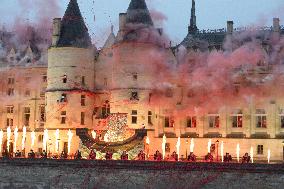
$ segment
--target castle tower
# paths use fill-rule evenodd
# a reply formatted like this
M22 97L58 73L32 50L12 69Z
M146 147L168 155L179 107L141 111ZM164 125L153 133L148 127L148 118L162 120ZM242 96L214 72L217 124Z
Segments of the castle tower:
M47 70L48 84L46 94L46 116L47 121L46 128L52 132L60 128L60 139L61 143L59 149L63 151L63 145L66 145L67 139L67 131L71 129L75 137L75 128L91 128L93 123L92 121L94 101L93 93L94 89L94 52L92 48L91 40L76 0L70 0L68 7L62 20L58 18L54 19L53 26L53 41L51 46L48 51L48 72ZM74 141L74 144L79 144L79 142ZM49 135L53 137L55 135L51 134Z

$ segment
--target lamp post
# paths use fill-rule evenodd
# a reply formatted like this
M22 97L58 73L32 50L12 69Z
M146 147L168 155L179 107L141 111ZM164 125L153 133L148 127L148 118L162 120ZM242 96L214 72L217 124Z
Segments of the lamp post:
M216 145L217 154L216 159L217 157L217 163L218 161L218 152L219 140L216 141L217 147Z

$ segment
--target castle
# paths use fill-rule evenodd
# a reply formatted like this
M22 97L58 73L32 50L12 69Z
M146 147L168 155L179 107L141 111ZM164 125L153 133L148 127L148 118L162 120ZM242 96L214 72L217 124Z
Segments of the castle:
M99 135L105 133L108 117L115 114L126 115L128 129L144 131L148 141L148 153L152 154L157 150L162 150L163 135L167 138L166 149L167 154L176 151L176 143L180 137L180 154L184 156L189 152L190 141L194 137L195 144L194 153L199 156L206 155L209 138L218 149L221 140L225 151L236 157L236 147L239 146L241 155L253 149L254 158L262 160L266 159L269 150L272 160L284 160L284 99L277 92L269 94L263 94L253 99L254 93L246 100L238 95L249 90L248 79L244 78L243 69L241 63L232 70L236 76L218 89L217 83L226 83L222 79L218 80L220 75L214 73L224 74L213 69L210 77L197 75L203 71L198 64L208 60L204 56L214 58L211 54L222 52L233 52L247 42L254 41L247 37L239 44L236 35L244 31L234 29L232 20L227 22L227 29L208 31L200 31L197 26L195 11L195 1L192 0L192 6L190 24L188 28L188 34L178 46L172 46L165 36L161 28L155 28L150 13L144 0L131 0L127 13L119 13L119 30L116 35L112 30L102 49L98 50L92 43L76 0L70 0L64 16L53 20L53 28L52 43L48 50L48 64L41 59L37 48L31 43L18 54L13 47L8 53L6 59L2 60L1 83L1 129L6 133L9 126L13 132L17 125L19 132L18 140L10 139L10 147L21 150L23 127L27 127L27 136L25 142L27 151L33 143L30 134L33 130L36 135L35 144L31 147L38 152L44 149L53 152L67 151L70 132L73 134L70 153L74 153L83 144L88 143L95 144L89 136L93 130ZM247 76L258 85L251 87L257 90L261 87L257 84L263 83L276 70L282 68L284 48L280 48L272 63L263 57L257 58L257 64L246 68ZM255 36L267 56L272 56L272 46L280 41L284 31L280 26L278 18L273 18L273 27L260 29ZM3 135L2 149L7 146L7 136ZM217 80L213 81L202 81L203 77ZM44 130L48 130L48 139L44 135ZM215 96L218 102L213 101ZM281 83L281 78L276 79ZM222 97L225 105L222 105Z

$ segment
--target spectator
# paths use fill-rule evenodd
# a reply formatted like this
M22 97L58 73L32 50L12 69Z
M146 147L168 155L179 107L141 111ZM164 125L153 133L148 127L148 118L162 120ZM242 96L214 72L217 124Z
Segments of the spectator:
M229 153L225 153L227 154L224 156L224 162L228 162L232 161L232 157Z
M47 159L47 153L44 149L41 153L41 158L43 159Z
M162 154L157 150L155 154L154 155L154 160L161 161L162 159Z
M121 156L121 160L128 160L128 153L127 155L126 151L123 151L122 155Z
M171 161L178 161L178 154L174 151L171 156Z
M190 153L187 158L188 161L192 162L196 162L196 154L195 156L193 152L190 152Z
M112 158L112 153L108 151L107 150L105 157L106 160L111 160Z
M75 159L82 159L82 156L80 151L78 149L77 152L75 154Z
M205 161L209 162L213 162L213 155L210 153L208 153L205 157Z
M145 153L141 150L138 155L138 160L145 160L146 158L146 157Z
M21 153L18 149L16 153L15 152L15 157L18 158L22 157L21 156Z
M89 157L90 160L95 160L96 158L96 152L94 152L93 148L90 152Z
M242 163L249 163L250 162L250 158L252 158L247 154L249 153L245 153L245 154L242 159Z
M31 149L29 153L28 154L28 158L34 159L35 158L35 154L33 150Z

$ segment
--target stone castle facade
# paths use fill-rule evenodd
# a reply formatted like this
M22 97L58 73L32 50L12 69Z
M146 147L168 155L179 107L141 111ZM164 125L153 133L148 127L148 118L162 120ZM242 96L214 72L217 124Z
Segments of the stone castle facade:
M87 128L89 133L94 130L98 133L102 133L106 128L107 117L111 114L122 113L127 115L127 126L132 129L145 129L150 142L149 147L149 153L153 154L157 149L161 151L163 136L167 137L166 154L176 151L177 138L181 137L181 155L186 155L189 151L190 139L195 138L195 155L202 156L207 153L207 144L209 139L218 145L216 141L223 141L225 146L224 150L235 156L237 143L241 148L241 155L253 148L256 159L266 159L268 150L271 150L271 160L283 160L284 154L284 101L280 98L269 100L252 100L247 103L241 102L231 107L210 109L206 112L198 113L188 109L191 105L190 99L193 95L187 85L180 82L180 77L167 71L167 68L179 70L180 65L179 52L183 49L192 54L216 51L222 51L224 42L232 37L235 32L232 21L228 21L226 30L220 30L211 32L199 31L196 24L195 7L195 1L193 0L190 24L188 28L188 34L180 44L174 47L170 46L164 38L162 29L156 29L144 0L132 0L126 13L119 13L119 30L117 34L111 32L103 48L99 50L93 46L76 0L71 0L63 18L54 18L52 44L48 50L48 64L42 63L36 54L36 50L29 45L19 58L13 48L8 54L5 63L10 65L1 72L1 83L2 99L0 116L2 128L5 134L8 125L13 131L17 125L21 139L23 125L27 128L26 150L30 147L31 140L28 133L36 131L36 141L33 147L34 151L41 151L43 147L43 133L45 128L49 130L49 139L46 146L48 151L55 152L55 144L59 143L59 151L66 150L68 139L67 131L71 130L74 135L72 139L71 153L75 152L79 147L81 139L76 134L76 130ZM255 74L261 73L261 77L267 76L271 70L271 66L267 64L261 64L254 67L251 71ZM279 24L279 19L274 19L273 27L267 31L270 35L280 36L284 33ZM60 137L55 140L55 131L60 129ZM238 87L242 85L241 80L231 84ZM21 142L19 138L17 145L20 150ZM8 143L3 141L3 148ZM15 145L11 139L11 146ZM259 37L264 41L263 36Z

